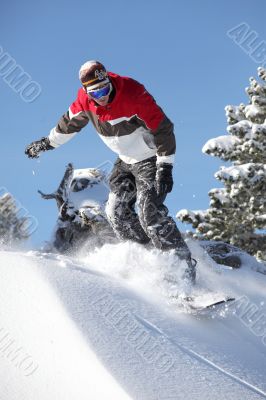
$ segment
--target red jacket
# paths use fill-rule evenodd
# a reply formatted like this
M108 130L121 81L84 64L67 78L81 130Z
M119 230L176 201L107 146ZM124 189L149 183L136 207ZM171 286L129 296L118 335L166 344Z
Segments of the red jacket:
M115 95L112 101L105 106L97 105L87 94L82 88L79 89L76 100L72 103L68 111L62 116L57 125L50 133L49 138L52 146L57 147L70 139L85 126L91 121L102 139L113 151L117 153L122 160L129 164L141 161L157 154L158 162L167 162L172 163L175 151L175 139L173 131L173 125L156 103L154 99L147 91L144 86L132 79L127 77L122 77L109 71L108 75L115 90Z

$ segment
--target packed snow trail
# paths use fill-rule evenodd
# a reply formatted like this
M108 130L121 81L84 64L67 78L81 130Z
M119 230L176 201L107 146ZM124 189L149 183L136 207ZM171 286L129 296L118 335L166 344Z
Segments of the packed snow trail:
M0 276L1 326L24 352L32 357L32 370L26 365L18 367L13 355L3 350L4 340L0 329L0 398L4 400L25 399L29 400L54 398L58 400L87 399L125 399L130 398L139 400L202 399L266 399L265 369L266 365L265 338L254 333L247 322L255 316L247 313L246 319L235 314L230 307L204 314L192 315L183 313L172 303L167 300L167 290L173 291L162 278L172 256L162 256L136 245L126 244L108 245L86 256L82 255L76 260L57 255L49 254L0 252ZM199 248L195 247L193 252L200 261L198 279L216 289L226 290L249 301L248 305L261 317L265 311L265 276L251 270L248 265L237 271L217 267L215 271Z

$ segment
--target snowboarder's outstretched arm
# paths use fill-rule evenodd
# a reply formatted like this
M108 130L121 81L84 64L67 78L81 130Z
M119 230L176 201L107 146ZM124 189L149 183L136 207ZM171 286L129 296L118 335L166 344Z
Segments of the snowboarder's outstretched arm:
M25 154L30 158L38 158L41 152L54 149L67 142L71 139L84 127L88 124L89 120L88 115L82 111L82 106L80 102L78 96L77 98L68 109L68 110L59 120L57 125L52 129L47 137L44 137L39 140L33 142L27 146L25 150Z

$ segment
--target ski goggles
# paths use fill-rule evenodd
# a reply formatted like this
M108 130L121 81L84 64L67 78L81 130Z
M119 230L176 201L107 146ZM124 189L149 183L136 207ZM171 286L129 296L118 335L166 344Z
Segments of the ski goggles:
M102 97L109 95L111 91L111 85L109 82L108 84L98 89L90 90L89 91L89 87L85 87L86 93L90 96L95 99L100 99Z

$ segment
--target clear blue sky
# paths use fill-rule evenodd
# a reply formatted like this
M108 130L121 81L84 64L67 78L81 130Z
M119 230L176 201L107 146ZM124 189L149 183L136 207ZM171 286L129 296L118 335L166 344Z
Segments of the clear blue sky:
M182 208L195 209L207 209L209 202L208 191L220 184L212 177L223 161L201 154L201 148L208 139L225 134L226 124L224 108L228 104L237 104L248 101L244 91L250 76L256 76L257 63L228 37L226 31L245 21L257 34L260 41L266 40L265 16L266 12L266 0L164 0L130 1L126 0L76 1L11 1L1 4L0 27L0 45L42 88L41 94L34 102L26 103L0 77L1 129L0 186L4 186L39 220L39 226L32 239L36 245L49 238L57 215L56 204L52 201L43 201L37 193L37 188L49 193L56 188L68 162L73 162L77 168L94 167L108 160L114 161L115 156L97 136L90 124L69 143L56 150L43 154L39 161L27 159L24 154L24 147L32 141L46 135L75 98L79 86L78 71L81 64L90 59L100 59L109 70L136 79L144 84L174 123L177 145L176 161L174 170L175 184L173 192L167 197L167 204L172 215ZM182 231L189 227L178 223Z

